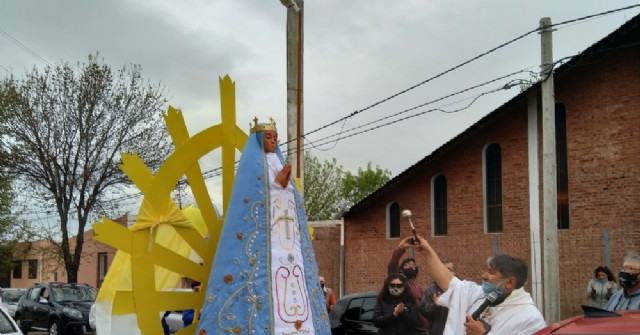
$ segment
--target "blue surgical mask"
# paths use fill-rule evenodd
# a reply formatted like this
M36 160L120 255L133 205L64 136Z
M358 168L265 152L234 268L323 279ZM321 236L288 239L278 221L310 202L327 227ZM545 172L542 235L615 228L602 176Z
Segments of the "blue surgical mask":
M498 288L506 281L503 281L496 285L497 284L492 284L485 280L483 280L482 285L483 292L487 295L491 293L492 292L496 292L501 294L503 292Z

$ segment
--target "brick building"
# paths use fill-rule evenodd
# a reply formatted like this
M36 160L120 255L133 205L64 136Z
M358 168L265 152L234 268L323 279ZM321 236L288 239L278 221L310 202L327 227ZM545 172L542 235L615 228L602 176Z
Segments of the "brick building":
M540 85L536 83L394 178L378 190L351 208L344 216L345 294L368 290L378 290L386 274L386 263L400 238L410 235L410 226L400 215L401 210L410 209L418 232L428 238L441 257L455 260L459 275L479 281L486 257L497 251L510 253L529 261L530 277L526 286L541 307L542 276L540 243L532 243L532 236L542 236L543 217L542 130ZM637 16L563 65L554 69L558 184L558 232L560 275L561 313L563 318L580 313L580 304L586 303L586 285L596 266L609 265L616 275L625 251L640 251L640 34L640 17ZM418 252L416 261L422 267L418 279L424 287L432 280ZM320 271L326 273L324 256L318 252Z

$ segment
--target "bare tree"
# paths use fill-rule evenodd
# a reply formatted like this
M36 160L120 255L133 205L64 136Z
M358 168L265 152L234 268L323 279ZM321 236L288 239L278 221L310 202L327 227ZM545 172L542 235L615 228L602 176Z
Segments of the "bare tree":
M162 163L171 149L171 144L161 115L166 101L163 87L142 79L141 66L133 65L115 71L97 60L97 55L90 55L87 63L78 63L75 68L65 63L39 71L35 68L22 79L7 78L0 85L0 113L9 119L0 125L3 145L7 150L9 171L28 187L25 191L43 206L42 210L57 212L60 230L60 250L70 282L76 282L84 242L83 234L90 217L102 211L114 195L123 190L129 181L119 168L120 154L124 152L136 152L153 170ZM69 243L73 232L77 236L77 243L72 251ZM76 232L70 231L70 222L78 225Z

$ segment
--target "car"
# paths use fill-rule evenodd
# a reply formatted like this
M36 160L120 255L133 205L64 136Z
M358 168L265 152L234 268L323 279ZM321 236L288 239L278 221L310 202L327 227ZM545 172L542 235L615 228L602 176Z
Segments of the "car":
M25 334L32 330L48 331L50 335L57 335L73 333L82 334L93 329L89 326L89 313L91 306L95 301L97 289L87 284L65 283L37 283L27 291L20 300L17 307L15 318L21 330Z
M17 324L4 307L5 306L0 306L0 334L7 335L24 335Z
M345 296L338 300L329 314L329 318L332 335L372 335L377 334L378 328L373 325L373 315L378 293L374 291L368 292L356 293Z
M15 317L15 313L17 306L18 301L27 290L20 288L2 288L0 291L0 299L1 303L5 308L11 317L13 318Z
M173 311L161 312L160 317L164 319L169 329L169 333L173 334L185 327L183 317L185 313L191 313L190 318L193 319L193 310L179 310L177 311ZM171 288L164 291L181 292L194 292L194 290L190 288Z
M534 333L534 335L565 334L579 335L612 334L640 334L640 310L630 311L617 311L613 312L589 306L583 306L584 314L572 317L552 324Z

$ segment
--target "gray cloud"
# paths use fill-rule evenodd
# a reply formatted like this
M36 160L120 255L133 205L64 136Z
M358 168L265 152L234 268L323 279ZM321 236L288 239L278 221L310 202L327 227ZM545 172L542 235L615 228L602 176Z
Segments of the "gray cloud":
M89 53L98 51L107 63L117 67L133 63L142 65L144 75L153 81L161 81L170 93L170 104L182 109L190 131L194 133L219 122L218 77L229 74L236 83L238 123L244 127L254 115L264 118L274 116L281 126L286 123L286 11L279 1L220 0L160 1L103 1L69 0L46 1L24 0L18 1L0 0L0 28L51 63L84 61ZM360 0L348 1L305 1L305 131L313 130L401 91L528 31L536 28L541 17L550 16L554 23L638 3L636 1L558 0L528 1L469 1L463 2L410 0L399 2ZM482 98L465 111L455 114L431 113L343 140L328 151L312 150L313 154L325 159L334 157L348 169L354 170L370 161L398 174L517 93L517 88ZM356 116L343 123L346 130L511 72L526 68L536 71L539 61L539 35L534 34L495 53ZM580 52L638 13L638 8L562 27L554 32L554 54L556 59ZM28 68L45 65L4 36L0 36L0 65L19 76ZM340 131L343 122L308 137L314 142ZM435 105L436 107L492 89L507 82L503 81ZM455 109L461 104L444 108Z

